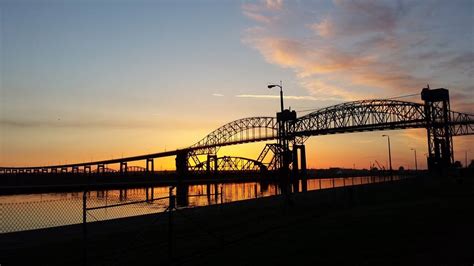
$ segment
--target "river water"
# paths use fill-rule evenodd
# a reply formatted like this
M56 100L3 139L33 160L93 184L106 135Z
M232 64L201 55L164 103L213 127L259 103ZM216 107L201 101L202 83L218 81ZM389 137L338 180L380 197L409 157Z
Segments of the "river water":
M170 186L162 187L92 191L85 193L85 202L83 192L29 194L0 196L0 233L4 233L53 227L82 223L84 206L86 209L86 216L87 222L92 222L163 212L167 209L169 204ZM187 185L174 188L171 193L177 197L177 208L190 208L200 206L204 206L277 195L281 193L279 186L273 183L252 182L244 183L222 183ZM305 184L301 180L297 186L293 186L293 191L326 189L331 188L389 181L388 177L352 177L348 178L320 179L308 179ZM398 176L393 179L398 180Z

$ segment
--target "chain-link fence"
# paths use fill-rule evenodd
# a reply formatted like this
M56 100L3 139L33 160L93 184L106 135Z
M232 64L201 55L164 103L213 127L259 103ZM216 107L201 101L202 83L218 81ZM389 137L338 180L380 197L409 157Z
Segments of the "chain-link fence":
M171 260L176 248L174 244L178 238L174 226L180 228L185 216L176 210L192 207L189 200L199 198L212 198L215 204L224 203L223 188L213 190L218 194L209 193L205 194L187 194L181 197L181 201L186 201L184 205L180 207L180 200L175 187L170 187L168 196L155 198L151 196L141 200L132 200L116 202L110 202L106 205L99 201L87 199L87 193L83 194L84 204L83 221L83 257L85 264L118 265L128 265L137 263L137 254L155 256L159 254L162 260ZM206 230L202 225L195 230ZM176 215L179 220L174 220ZM129 219L119 219L125 217ZM187 218L188 222L193 222Z
M148 263L156 257L158 261L167 262L178 259L184 261L215 249L244 239L272 227L271 217L283 219L294 201L300 208L329 208L329 206L350 206L359 202L376 200L364 195L380 196L377 190L393 190L388 182L393 178L358 177L339 179L312 179L305 183L307 187L295 190L321 190L320 193L312 193L313 200L307 200L305 194L291 196L290 204L274 204L282 198L268 197L254 205L249 202L236 202L242 199L258 198L281 193L275 187L265 188L266 194L262 192L265 186L261 184L250 184L242 189L233 184L226 185L216 184L190 188L157 188L135 189L108 191L88 191L73 194L61 199L6 203L1 204L1 213L2 233L36 229L57 226L44 233L39 243L50 237L56 248L63 253L63 264L112 265L136 264L141 261ZM221 203L235 202L232 205L247 204L241 209L237 207L221 208ZM374 186L371 193L367 193L365 184L381 183ZM14 258L20 257L13 245L9 251ZM32 253L37 252L37 247L17 249ZM190 207L215 204L214 207L199 209ZM47 260L47 253L38 255ZM253 225L248 228L238 229L247 225ZM392 179L399 180L400 176ZM253 209L260 209L256 213Z
M80 198L65 198L67 199L43 200L37 201L2 203L0 203L1 213L1 223L0 232L3 233L47 228L82 223L82 211L83 207Z
M149 188L95 191L87 191L85 195L81 192L71 193L58 193L58 198L33 198L33 200L13 202L0 202L0 233L7 233L20 231L42 229L83 223L83 209L87 208L86 222L94 222L164 212L167 207L167 202L158 198L168 198L168 187L151 187ZM246 185L238 184L220 184L203 185L195 187L185 187L184 196L177 199L178 207L188 207L205 206L248 199L277 195L281 192L277 186L267 185L263 183L255 183ZM317 190L384 182L402 179L398 176L393 177L383 176L381 177L356 177L321 179L309 179L305 182L300 181L297 189L293 188L293 192L304 190Z

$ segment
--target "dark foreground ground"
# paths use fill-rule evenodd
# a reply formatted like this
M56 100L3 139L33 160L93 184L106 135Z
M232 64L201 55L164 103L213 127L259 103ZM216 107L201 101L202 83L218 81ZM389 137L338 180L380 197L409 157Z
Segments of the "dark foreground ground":
M87 228L87 260L84 261L83 231L81 226L68 226L59 228L1 235L1 265L80 265L85 262L89 265L312 265L474 265L474 193L473 178L439 180L425 179L409 179L387 184L376 184L294 194L290 199L280 196L214 206L182 210L172 213L172 254L169 260L169 215L165 214L138 217L103 223L91 223Z

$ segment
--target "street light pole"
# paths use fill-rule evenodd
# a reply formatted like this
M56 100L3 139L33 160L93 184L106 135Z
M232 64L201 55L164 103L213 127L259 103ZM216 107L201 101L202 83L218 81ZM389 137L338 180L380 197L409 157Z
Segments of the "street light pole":
M382 135L382 137L387 137L388 139L388 144L389 160L389 165L390 171L391 173L393 169L392 168L391 153L390 137L389 135Z
M415 169L417 172L417 160L416 149L412 148L410 149L414 151L415 161Z
M285 111L284 110L283 94L282 83L280 80L280 85L276 84L274 84L268 85L268 88L271 89L274 87L279 87L280 89L280 98L281 108L281 112Z
M289 183L289 174L288 176L290 160L289 147L289 142L287 136L287 130L286 130L288 118L287 110L284 109L283 94L282 82L280 80L280 85L276 84L272 84L268 85L268 89L271 89L275 87L280 87L280 98L281 112L277 113L278 129L278 143L282 149L282 151L277 153L279 153L280 163L280 169L282 180L281 179L282 194L289 195L290 190Z

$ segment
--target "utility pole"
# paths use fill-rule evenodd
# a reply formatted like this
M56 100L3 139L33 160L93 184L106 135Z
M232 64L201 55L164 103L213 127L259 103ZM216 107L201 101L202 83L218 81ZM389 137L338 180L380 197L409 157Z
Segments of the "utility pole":
M416 149L412 148L410 149L414 151L414 156L415 158L414 157L415 163L415 170L417 170L417 158Z
M382 137L387 137L388 139L388 151L389 161L389 165L390 171L394 170L392 168L391 151L390 136L388 135L382 135Z

